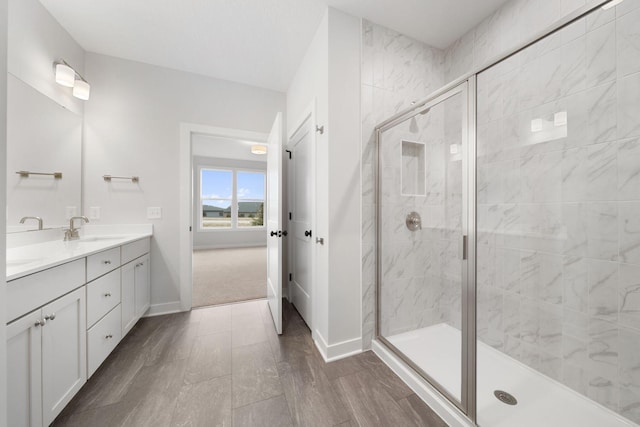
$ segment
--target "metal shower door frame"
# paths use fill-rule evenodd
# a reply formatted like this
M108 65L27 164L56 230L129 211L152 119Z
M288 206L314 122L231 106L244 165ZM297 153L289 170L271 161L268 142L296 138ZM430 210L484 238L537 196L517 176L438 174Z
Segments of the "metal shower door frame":
M446 86L427 99L413 106L411 110L395 116L377 126L375 130L376 150L374 151L376 168L375 191L376 213L376 323L375 333L376 339L382 343L396 356L402 360L446 398L465 416L475 423L476 419L476 235L476 134L475 126L476 116L476 77L474 75L454 86ZM462 220L463 250L461 278L462 328L461 365L461 400L456 398L432 377L381 335L381 291L382 281L381 242L382 218L381 211L380 154L382 133L405 121L410 119L426 108L431 108L458 94L462 96L462 204Z

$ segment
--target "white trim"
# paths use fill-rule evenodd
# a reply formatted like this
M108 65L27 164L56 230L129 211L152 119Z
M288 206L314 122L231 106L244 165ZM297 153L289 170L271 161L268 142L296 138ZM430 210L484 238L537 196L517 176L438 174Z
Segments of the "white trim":
M317 184L316 161L317 137L316 126L316 97L311 102L305 109L302 114L299 121L296 121L292 131L287 139L286 149L291 148L290 143L308 120L310 122L311 132L311 147L310 152L312 157L311 161L312 169L310 172L312 183L311 187L312 194L310 198L312 205L310 210L311 214L311 228L317 236L317 216L316 212L317 208L316 197L317 192L316 187ZM319 333L315 328L318 323L318 304L317 289L318 283L316 275L317 269L317 244L312 243L311 264L310 263L311 275L311 316L309 328L313 331L312 338L316 338L316 333L321 337ZM292 266L289 265L289 261L294 258L290 256L293 245L288 245L287 266L290 272ZM291 287L287 281L287 300L291 302ZM289 203L289 187L287 184L287 203ZM287 168L287 180L294 178L290 176ZM288 214L286 218L288 229L289 223ZM286 212L290 212L289 206L287 206ZM322 353L324 358L326 353Z
M175 313L183 311L181 307L182 307L181 301L173 301L173 302L157 304L151 305L150 307L143 317L152 317L162 315Z
M430 407L434 410L439 417L443 419L448 426L455 427L474 427L474 424L468 419L450 402L433 387L427 382L421 378L409 367L401 360L394 355L375 339L372 342L372 349L377 356L398 376Z
M325 362L331 362L362 353L362 338L360 337L330 345L326 341L320 332L316 328L314 336L314 342Z
M179 173L179 245L180 311L189 311L192 307L192 267L193 233L189 228L193 229L193 180L192 135L200 134L265 143L267 139L267 135L263 133L189 123L180 123Z
M266 248L266 245L257 245L254 243L234 243L232 244L223 244L217 245L213 244L205 245L194 245L193 250L221 249L247 248Z

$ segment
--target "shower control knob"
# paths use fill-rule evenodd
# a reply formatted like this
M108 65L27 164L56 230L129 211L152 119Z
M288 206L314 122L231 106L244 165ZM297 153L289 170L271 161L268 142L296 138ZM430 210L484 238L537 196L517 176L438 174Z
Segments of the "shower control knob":
M419 214L414 211L409 213L406 217L405 223L407 227L410 231L415 231L419 229L422 229L421 218Z

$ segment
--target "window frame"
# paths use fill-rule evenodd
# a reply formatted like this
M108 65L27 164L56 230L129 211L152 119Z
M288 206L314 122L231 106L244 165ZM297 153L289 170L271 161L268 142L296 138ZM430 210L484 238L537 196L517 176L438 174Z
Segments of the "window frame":
M267 178L267 174L266 170L249 168L200 165L198 168L198 224L197 228L198 232L235 232L265 230L266 228ZM202 174L203 170L220 171L228 171L232 173L231 216L231 227L203 227L203 201L210 200L230 200L228 199L215 199L202 197ZM263 202L263 226L239 226L239 211L238 186L238 173L244 173L242 172L262 174L264 178L263 182L264 186L264 199L242 199L241 202Z

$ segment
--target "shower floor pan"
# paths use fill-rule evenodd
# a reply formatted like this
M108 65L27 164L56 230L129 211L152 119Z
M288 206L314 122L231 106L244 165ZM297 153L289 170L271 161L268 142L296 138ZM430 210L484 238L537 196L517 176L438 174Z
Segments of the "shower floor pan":
M570 426L589 427L628 427L637 425L580 394L481 342L478 342L477 355L477 392L478 424L484 427L566 427ZM402 352L455 396L460 397L461 371L461 332L445 323L388 337L387 340ZM497 390L505 391L517 399L517 405L509 405L499 401L493 393Z

